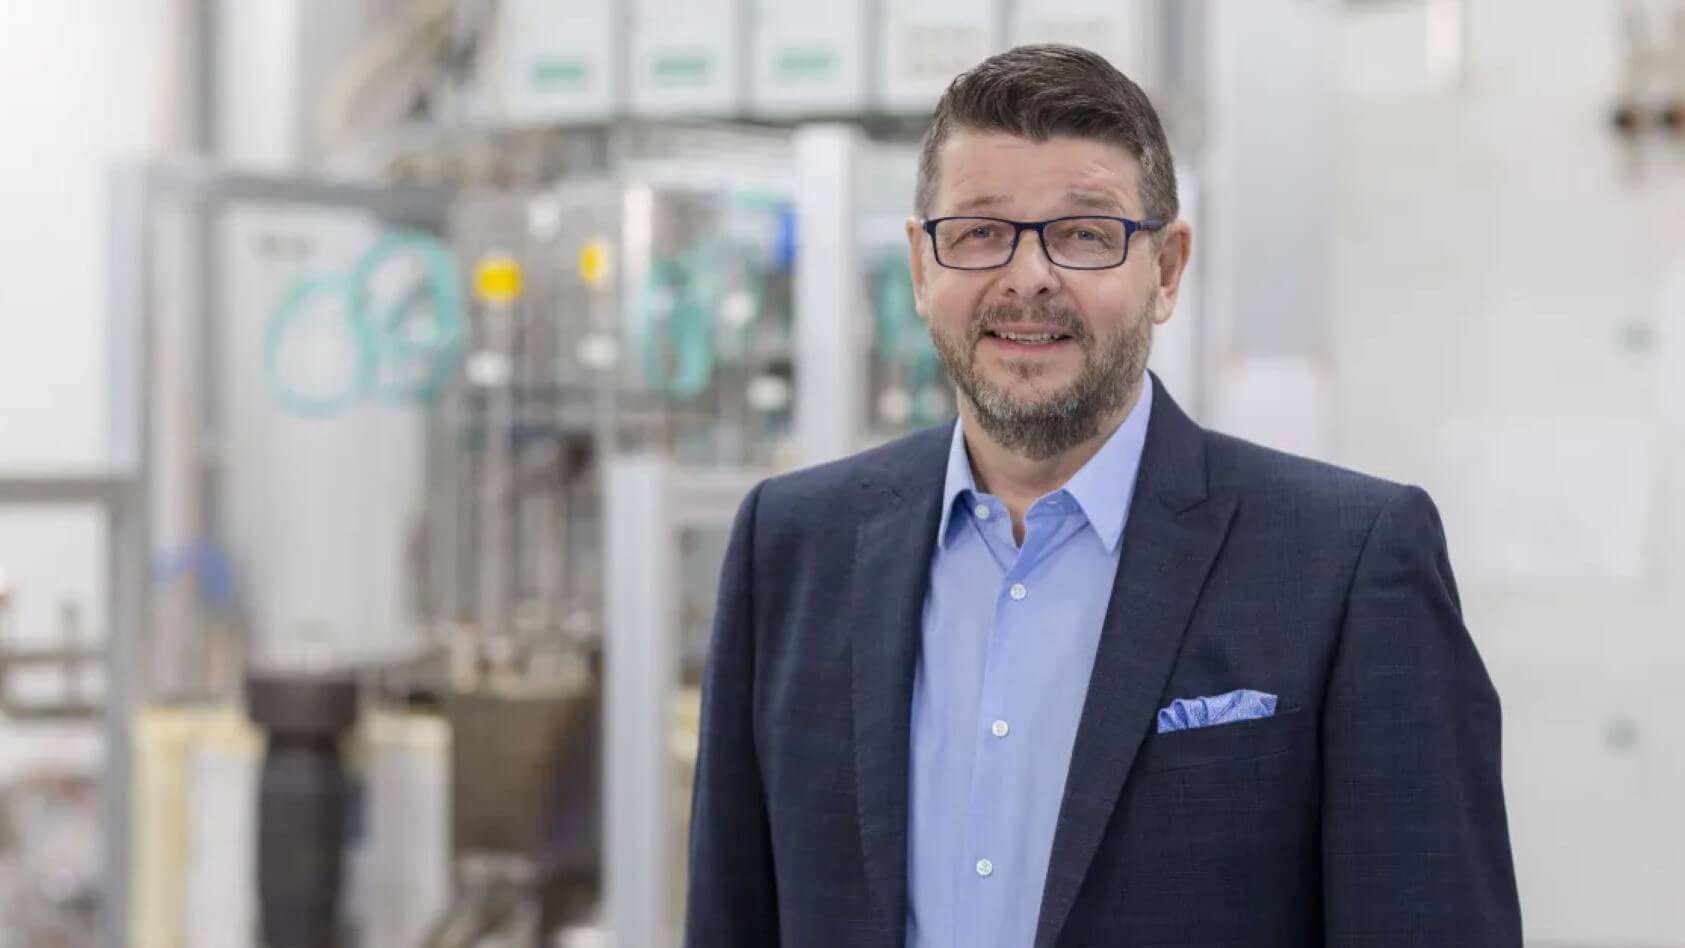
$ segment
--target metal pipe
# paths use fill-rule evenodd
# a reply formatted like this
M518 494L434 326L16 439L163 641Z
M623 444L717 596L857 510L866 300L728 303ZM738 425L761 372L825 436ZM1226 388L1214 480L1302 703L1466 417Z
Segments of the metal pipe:
M150 236L155 196L153 174L145 167L128 165L112 175L108 242L111 394L109 420L113 467L130 478L116 501L107 505L107 633L104 644L105 710L102 786L106 864L113 868L104 875L102 943L108 948L124 948L128 942L128 868L130 863L131 717L145 690L141 659L149 653L152 632L148 558L152 545L149 489L152 467L153 247Z
M485 301L482 311L485 346L483 353L506 367L503 377L483 379L486 403L482 431L479 493L481 510L480 579L478 620L483 637L504 636L509 630L507 609L509 594L508 556L510 547L508 505L510 498L514 413L513 388L507 368L513 366L514 312L511 302Z

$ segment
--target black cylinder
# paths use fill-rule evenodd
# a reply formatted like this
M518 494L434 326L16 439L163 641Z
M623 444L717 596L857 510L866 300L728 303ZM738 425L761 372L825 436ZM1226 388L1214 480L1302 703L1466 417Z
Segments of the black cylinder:
M352 789L340 752L341 737L356 721L356 689L353 681L335 678L269 677L248 679L248 710L253 720L267 732L267 746L259 786L257 870L260 932L264 948L338 948L341 895Z

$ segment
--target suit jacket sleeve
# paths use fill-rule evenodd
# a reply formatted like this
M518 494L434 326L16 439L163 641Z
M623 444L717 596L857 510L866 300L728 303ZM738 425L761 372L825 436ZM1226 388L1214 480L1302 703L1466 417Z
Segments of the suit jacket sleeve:
M1324 707L1324 908L1327 948L1460 945L1517 948L1523 943L1501 779L1500 708L1496 692L1466 630L1437 511L1424 491L1408 487L1390 500L1374 523L1356 567Z
M744 502L735 519L721 573L714 628L703 685L699 752L693 792L685 946L689 948L731 948L778 944L778 925L768 817L754 738L753 717L755 638L752 580L754 526L761 487L756 487Z

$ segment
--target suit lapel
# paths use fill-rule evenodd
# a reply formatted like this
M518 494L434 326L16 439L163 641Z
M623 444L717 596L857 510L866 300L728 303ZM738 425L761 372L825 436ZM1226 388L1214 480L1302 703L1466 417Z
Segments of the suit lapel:
M906 914L908 799L911 703L932 554L940 515L946 455L953 428L949 426L920 435L903 456L904 464L891 471L886 463L864 484L863 507L856 536L852 573L852 692L858 815L866 872L892 945L902 944Z
M1155 390L1153 413L1112 592L1075 742L1041 906L1035 948L1054 948L1115 809L1138 749L1153 722L1184 633L1208 573L1226 537L1235 507L1233 494L1208 497L1203 432L1181 412L1160 386Z

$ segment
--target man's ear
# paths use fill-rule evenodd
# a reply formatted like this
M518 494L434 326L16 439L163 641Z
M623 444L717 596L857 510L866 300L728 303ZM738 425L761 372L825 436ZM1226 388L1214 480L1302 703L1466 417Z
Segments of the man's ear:
M1186 273L1192 254L1192 226L1185 220L1178 219L1167 226L1158 240L1155 264L1158 304L1150 317L1157 326L1167 322L1173 314L1182 280Z
M905 225L908 244L909 266L912 278L915 308L920 318L928 321L926 279L928 275L924 253L924 244L925 232L919 219L910 217Z

